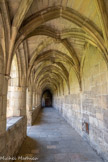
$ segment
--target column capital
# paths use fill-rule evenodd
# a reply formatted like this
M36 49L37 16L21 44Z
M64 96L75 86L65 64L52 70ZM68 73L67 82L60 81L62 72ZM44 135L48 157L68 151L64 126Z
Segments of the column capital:
M5 74L4 76L6 80L7 78L7 80L11 79L11 76L9 74Z

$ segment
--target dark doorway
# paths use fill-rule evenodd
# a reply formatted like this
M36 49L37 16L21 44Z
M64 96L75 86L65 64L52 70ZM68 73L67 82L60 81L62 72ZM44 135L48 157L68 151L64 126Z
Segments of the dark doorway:
M51 94L50 90L45 90L42 95L42 107L52 107L52 92Z

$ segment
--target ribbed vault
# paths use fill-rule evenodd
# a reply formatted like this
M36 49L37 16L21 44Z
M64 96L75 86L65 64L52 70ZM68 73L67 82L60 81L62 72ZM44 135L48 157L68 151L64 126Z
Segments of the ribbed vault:
M56 91L60 91L60 88L66 84L69 92L70 92L69 77L70 70L72 69L76 76L81 89L82 83L82 79L81 77L83 69L84 61L86 56L84 51L88 44L97 48L100 52L107 65L108 58L107 54L108 48L108 33L106 28L108 24L106 8L106 1L96 0L92 1L88 0L83 0L79 1L69 0L56 1L52 0L50 2L47 0L43 0L39 1L35 0L21 0L13 2L12 0L1 0L0 5L1 10L0 19L1 23L0 24L2 29L1 38L4 34L4 40L1 40L1 42L4 54L4 60L7 65L5 68L6 75L10 75L10 71L12 60L15 53L18 61L19 75L19 84L23 84L24 80L27 80L27 86L35 86L35 88L39 88L42 92L47 86ZM7 51L5 51L5 46L6 48Z
M26 136L26 124L32 125L36 118L42 106L42 96L45 91L51 92L53 97L52 104L48 104L58 110L61 114L77 131L80 135L84 137L97 152L108 162L108 0L0 0L0 151L1 159L9 157L16 157L17 152ZM27 155L36 155L37 151L34 146L32 138L29 138L27 153L24 157ZM79 160L83 158L84 160L89 158L83 157L76 149L78 156L76 157L72 155L72 161L74 157ZM42 131L42 138L45 132L47 138L49 135L48 129L46 132ZM8 120L9 117L14 118L14 122L10 119ZM46 104L48 100L48 95L46 95ZM65 129L66 136L69 133ZM33 130L29 128L28 133ZM69 153L69 160L71 159L71 155ZM28 149L32 153L28 154ZM53 147L49 147L45 149L50 149ZM46 126L48 123L44 121ZM53 157L56 157L55 152ZM44 161L42 153L42 160Z

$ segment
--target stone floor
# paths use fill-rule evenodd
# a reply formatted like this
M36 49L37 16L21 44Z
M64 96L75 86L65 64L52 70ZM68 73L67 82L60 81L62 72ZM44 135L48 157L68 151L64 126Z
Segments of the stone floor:
M19 158L18 162L22 162L24 161L29 162L33 161L38 162L103 162L100 158L92 149L79 135L58 113L55 109L51 108L44 108L39 115L37 120L32 127L28 127L28 135L21 148L18 157ZM21 159L25 157L27 159Z

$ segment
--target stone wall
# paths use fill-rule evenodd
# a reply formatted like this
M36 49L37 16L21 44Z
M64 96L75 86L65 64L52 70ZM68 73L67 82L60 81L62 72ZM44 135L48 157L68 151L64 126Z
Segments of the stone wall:
M75 128L80 134L82 130L82 118L81 107L80 103L81 105L80 101L81 102L80 98L80 94L72 94L70 95L62 96L58 98L59 97L55 97L53 101L53 105L55 109L56 108L68 122L71 126Z
M28 112L28 117L27 115L28 120L27 121L27 125L32 125L36 119L38 115L41 108L41 105L40 105L36 107L35 108L35 109Z
M4 134L0 136L0 157L2 156L7 157L11 156L9 157L15 156L18 152L24 139L26 136L26 129L27 125L26 120L27 122L26 117L16 117L20 119L19 120L15 118L11 119L12 120L8 123L8 127L7 130ZM9 160L5 161L8 162L8 161Z
M64 93L58 95L55 93L53 101L53 105L62 115L79 133L82 137L83 136L98 153L102 157L107 160L108 160L108 70L105 62L102 57L102 56L99 51L95 48L91 46L90 46L86 48L85 52L86 56L83 63L83 68L81 69L82 73L81 74L82 88L81 90L79 85L74 73L71 69L70 72L70 77L69 75L70 83L70 94Z

